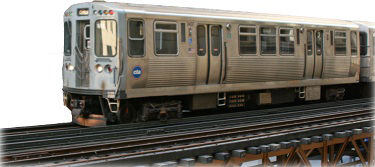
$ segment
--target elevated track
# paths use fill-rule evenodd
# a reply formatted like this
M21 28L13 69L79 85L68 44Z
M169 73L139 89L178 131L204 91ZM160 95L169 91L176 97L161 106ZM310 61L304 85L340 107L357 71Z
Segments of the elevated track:
M374 109L372 99L348 100L347 101L318 104L254 111L188 118L177 120L173 120L167 123L154 122L129 124L94 128L60 129L45 131L32 131L32 133L4 133L3 139L3 155L2 160L5 165L32 165L55 166L78 165L87 165L107 163L118 164L150 164L158 162L172 160L176 161L188 157L195 157L205 154L213 154L223 151L228 151L273 143L277 143L319 135L332 133L359 128L371 127L373 119L372 110ZM371 132L367 129L366 134Z

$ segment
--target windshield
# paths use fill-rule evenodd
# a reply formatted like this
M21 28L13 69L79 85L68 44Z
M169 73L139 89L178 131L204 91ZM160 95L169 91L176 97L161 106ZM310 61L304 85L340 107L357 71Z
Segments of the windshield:
M102 57L111 57L116 56L117 52L117 26L116 21L112 20L99 20L96 22L95 29L95 52L97 56Z

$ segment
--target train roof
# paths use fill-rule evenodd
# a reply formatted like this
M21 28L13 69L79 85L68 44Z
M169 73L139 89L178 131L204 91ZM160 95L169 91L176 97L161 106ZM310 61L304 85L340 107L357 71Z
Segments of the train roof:
M354 21L354 22L362 25L372 29L375 29L375 23L374 22L362 21Z
M293 16L270 14L255 13L238 11L234 11L211 9L194 8L184 7L162 6L158 5L138 4L121 3L115 2L92 2L97 5L102 5L105 7L123 11L126 13L144 14L153 15L178 16L213 19L234 20L244 21L265 22L283 23L290 24L298 24L309 25L328 26L341 27L354 28L358 28L358 25L350 21L341 20L335 19L315 18L311 17Z

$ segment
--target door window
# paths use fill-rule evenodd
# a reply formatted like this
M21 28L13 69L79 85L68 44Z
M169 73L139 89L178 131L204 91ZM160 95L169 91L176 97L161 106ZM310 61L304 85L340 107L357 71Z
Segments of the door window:
M206 55L206 30L205 26L201 25L197 26L197 42L198 54L199 56L203 56Z
M219 56L221 53L221 31L219 26L212 26L211 29L211 52L213 56Z
M315 37L316 41L316 54L317 56L321 56L323 53L323 31L317 31L316 34L316 39Z
M90 26L88 25L87 24L84 28L84 47L85 49L89 49L90 47Z
M308 56L312 56L313 54L313 31L309 30L311 31L307 31L307 54Z

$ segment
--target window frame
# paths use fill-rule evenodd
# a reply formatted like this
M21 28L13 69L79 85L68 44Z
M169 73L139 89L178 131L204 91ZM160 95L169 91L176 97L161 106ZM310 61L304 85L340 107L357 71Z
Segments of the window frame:
M259 52L258 45L258 27L255 25L239 25L238 28L238 52L240 56L257 56ZM241 35L248 36L255 36L255 44L256 52L252 54L241 54L240 47L241 49L240 42L241 42L240 37ZM253 28L255 29L255 33L241 33L241 29L242 27L249 28Z
M278 41L277 43L278 37L277 38L278 34L278 27L274 26L260 26L259 29L259 43L260 41L259 47L259 51L261 56L277 56L278 54ZM275 53L271 54L263 54L262 51L262 36L271 37L275 37ZM268 28L275 29L275 34L273 35L266 34L262 34L261 29L263 28Z
M157 56L178 56L180 51L179 34L179 26L177 22L175 21L154 21L153 31L153 35L154 41L153 39L154 47L154 54ZM177 53L175 54L157 54L156 51L156 37L155 33L157 32L163 32L176 33L177 51ZM158 29L156 27L157 24L175 24L176 26L176 30L172 30Z
M282 56L294 56L296 51L296 40L295 29L291 27L281 27L279 28L278 29L278 42L277 42L279 46L278 45L279 55ZM282 54L281 51L281 37L292 37L294 38L293 45L293 54ZM281 30L291 30L293 33L293 35L285 34L281 34Z
M146 54L146 48L145 50L146 42L145 27L145 23L143 19L135 18L130 18L129 20L128 18L127 25L127 37L128 35L127 42L128 40L127 48L128 46L127 50L129 57L144 57ZM141 21L143 25L143 30L144 34L142 39L138 38L131 38L130 33L129 22L131 21ZM129 41L132 40L141 40L145 41L143 43L143 55L132 55L130 52L130 45Z
M94 47L94 52L96 57L113 58L117 56L119 51L119 40L118 42L119 36L119 28L117 20L113 19L97 19L94 24L94 36L95 38L94 43L95 49ZM97 36L96 34L97 28L96 26L98 21L102 21L103 20L110 21L114 21L116 24L116 54L111 56L107 56L99 55L97 53L97 43L96 45L97 40Z
M347 56L348 52L347 41L348 43L347 36L347 31L343 30L335 30L334 33L334 55L337 56ZM336 51L336 38L341 39L345 39L345 54L337 54ZM345 33L345 37L336 37L336 32L338 32Z
M375 32L373 32L372 35L372 39L373 39L372 43L373 51L373 55L372 56L374 56L375 58ZM370 55L370 56L371 56L371 55Z

